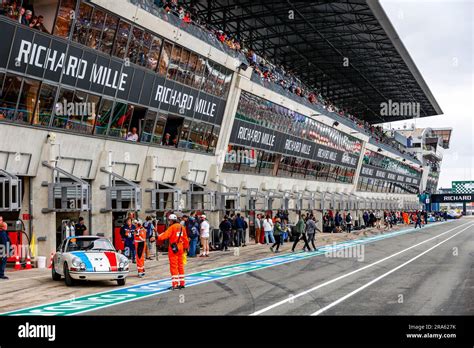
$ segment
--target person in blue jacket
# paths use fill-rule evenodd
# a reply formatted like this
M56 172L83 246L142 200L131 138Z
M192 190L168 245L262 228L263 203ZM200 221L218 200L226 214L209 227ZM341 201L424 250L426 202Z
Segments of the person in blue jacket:
M132 222L131 218L127 218L126 222L121 228L120 234L124 241L124 254L134 263L136 263L135 254L134 236L136 228L136 227Z

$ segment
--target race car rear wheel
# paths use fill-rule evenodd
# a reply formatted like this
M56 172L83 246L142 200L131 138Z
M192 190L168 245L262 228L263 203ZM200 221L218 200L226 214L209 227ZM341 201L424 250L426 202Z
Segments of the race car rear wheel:
M126 279L124 278L122 279L117 279L117 282L118 286L124 286L126 282Z
M59 281L61 279L61 275L59 274L55 271L55 266L53 261L52 266L52 279L55 281Z
M75 285L75 280L70 276L68 266L67 268L67 263L64 263L64 273L65 283L67 286L71 286Z

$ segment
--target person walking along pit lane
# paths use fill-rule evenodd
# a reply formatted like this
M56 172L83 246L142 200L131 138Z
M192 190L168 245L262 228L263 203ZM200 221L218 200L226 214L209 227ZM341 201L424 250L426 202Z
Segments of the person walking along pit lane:
M270 248L271 251L277 253L279 252L279 247L281 243L282 228L281 223L281 219L277 217L275 220L274 230L273 234L275 239L275 242ZM276 245L276 250L274 250L274 248Z
M308 244L308 243L305 232L305 223L302 215L299 215L299 219L295 227L295 235L296 233L294 244L293 242L292 250L290 251L294 252L296 247L298 243L301 239L304 241L304 245L303 250L311 250Z
M159 241L169 240L168 256L170 265L171 281L172 283L170 289L174 290L185 288L185 274L183 258L184 252L187 252L189 245L188 237L186 233L186 229L178 222L178 217L174 214L170 214L168 218L170 222L169 228L163 233L158 236Z
M315 234L318 229L313 215L311 215L308 219L306 223L306 231L308 238L308 246L310 241L314 250L315 251L317 251L317 249L315 245ZM311 251L310 248L309 251Z
M422 226L422 219L421 214L422 213L418 212L415 214L414 212L413 217L413 218L415 222L415 229L416 229L418 225L421 230Z
M1 245L0 252L0 279L6 280L10 279L5 275L6 264L7 265L8 248L10 244L10 241L7 230L7 224L3 221L3 217L1 215L0 217L0 247Z

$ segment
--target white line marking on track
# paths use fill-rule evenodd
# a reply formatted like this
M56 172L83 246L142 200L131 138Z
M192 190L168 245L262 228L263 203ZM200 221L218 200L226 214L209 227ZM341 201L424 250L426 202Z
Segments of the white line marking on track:
M346 295L328 305L313 313L312 316L316 316L324 312L356 294L361 291L373 284L384 278L394 272L411 263L441 245L460 234L472 227L473 225L471 225L458 232L428 249L407 261L376 278L369 282Z
M254 316L259 315L268 311L291 301L297 298L308 294L314 291L326 286L357 273L372 267L383 262L399 255L405 252L444 235L468 224L472 224L468 228L474 225L469 222L461 225L453 228L440 234L418 243L372 263L355 270L332 279L328 281L290 297L255 312L250 314L250 316Z

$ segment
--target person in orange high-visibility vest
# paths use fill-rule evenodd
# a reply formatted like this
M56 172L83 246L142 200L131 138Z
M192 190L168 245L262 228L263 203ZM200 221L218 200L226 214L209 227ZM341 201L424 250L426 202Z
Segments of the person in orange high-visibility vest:
M169 240L169 245L168 254L170 265L170 271L172 279L172 286L169 288L173 290L185 288L184 266L183 259L183 253L189 249L189 243L185 227L180 224L176 215L171 213L168 218L170 221L170 226L166 231L158 236L159 241Z
M144 268L145 260L145 251L146 233L146 229L142 225L142 221L137 220L135 224L137 228L135 232L134 238L136 254L136 260L138 275L140 278L145 276L145 266Z

